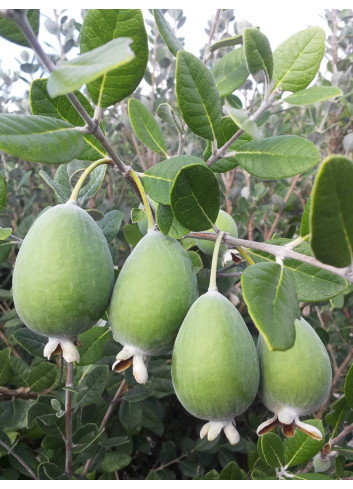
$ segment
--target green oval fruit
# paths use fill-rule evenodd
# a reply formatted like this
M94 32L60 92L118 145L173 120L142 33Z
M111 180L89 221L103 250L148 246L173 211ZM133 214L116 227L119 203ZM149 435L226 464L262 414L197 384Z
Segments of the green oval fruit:
M241 316L235 307L220 293L212 290L201 296L193 305L189 311L179 331L174 347L172 362L172 380L177 397L186 410L196 417L211 421L205 425L201 433L202 438L208 431L208 439L214 439L223 428L231 443L237 443L239 436L232 425L234 417L242 413L250 406L256 395L259 383L259 368L255 345L251 336Z
M215 224L217 228L221 231L227 232L231 236L237 238L238 236L238 231L237 226L234 220L226 211L220 210L217 218ZM200 239L195 241L197 245L200 250L207 255L212 256L215 242L208 240L202 240ZM223 256L228 250L224 244L220 246L219 256ZM214 233L215 234L213 229L210 229L204 232Z
M33 331L39 334L60 339L74 338L80 333L94 325L101 317L107 308L113 287L114 273L112 258L105 238L101 230L88 213L73 203L68 203L63 205L58 205L41 214L30 229L22 244L16 261L13 278L13 294L16 310L23 322Z
M275 418L262 424L258 429L258 433L266 432L266 427L278 420L282 425L284 432L287 436L293 436L295 426L317 438L321 439L322 435L320 431L299 421L299 416L308 415L319 409L329 394L332 378L332 374L330 362L326 349L321 340L309 323L302 318L295 321L296 338L293 347L285 351L270 351L261 334L258 343L258 351L261 375L260 389L259 393L266 407L275 414Z
M230 291L235 283L239 278L232 275L236 269L232 268L224 272L224 274L230 276L223 276L217 277L217 287L219 292L224 295L227 295ZM208 291L210 278L211 270L207 268L202 268L197 275L197 279L200 296ZM221 258L218 258L217 269L221 269L231 264L233 262L226 262L223 266Z
M117 357L118 363L132 357L141 357L165 353L171 348L178 330L189 308L198 296L196 276L190 259L180 243L174 239L166 236L159 231L151 230L140 241L126 261L120 273L113 292L110 308L110 320L114 338L126 347ZM145 383L148 379L145 371L141 376L137 373L138 381Z

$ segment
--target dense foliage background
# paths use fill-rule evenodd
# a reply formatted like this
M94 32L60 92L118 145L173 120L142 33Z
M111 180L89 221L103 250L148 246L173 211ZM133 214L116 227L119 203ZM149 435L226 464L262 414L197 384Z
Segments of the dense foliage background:
M112 339L106 320L81 335L81 361L74 369L73 396L73 466L75 477L98 479L254 479L276 478L278 464L259 451L256 427L270 416L258 397L249 410L236 421L242 440L233 448L222 435L213 442L199 439L201 421L188 414L179 403L174 393L170 373L170 354L149 361L150 380L145 386L136 383L130 370L120 374L111 371L111 366L121 347ZM7 185L7 203L0 213L0 227L13 229L0 246L0 479L49 479L64 478L65 454L65 376L59 355L49 362L41 357L45 340L26 329L14 309L11 290L13 269L19 245L41 210L62 201L78 178L75 164L52 166L31 163L1 152L1 173ZM352 339L353 287L349 286L330 300L300 304L302 315L309 321L325 344L332 362L333 378L330 398L314 417L313 423L325 430L326 440L335 441L329 454L324 442L308 441L301 432L296 435L295 443L307 448L295 458L293 440L286 440L278 450L284 457L288 471L300 478L353 478L353 370L346 376L353 359ZM264 137L286 134L301 135L314 142L323 159L332 153L353 156L353 10L325 10L330 35L326 39L325 62L315 81L316 86L338 86L344 93L341 97L307 106L274 105L256 122ZM250 175L239 166L217 176L221 190L221 206L237 221L239 237L262 242L276 237L291 239L299 234L303 213L310 195L317 167L291 178L265 181ZM163 130L168 152L176 154L182 133L166 119L157 109L166 102L176 110L175 79L175 58L166 47L153 19L151 15L145 21L148 36L149 58L144 80L132 95L153 113ZM85 195L85 206L99 222L103 215L118 209L123 213L114 215L122 224L118 232L111 231L109 246L116 266L120 267L142 235L136 222L131 222L131 215L137 215L139 200L124 179L111 170L93 175L101 184L98 193ZM164 158L140 141L132 129L128 115L128 99L102 110L105 134L124 161L142 173ZM0 113L31 114L28 96L13 96L13 88L19 77L29 85L33 80L46 76L37 57L19 49L18 68L14 73L1 72L0 93ZM44 46L55 63L64 59L77 49L82 20L70 18L70 11L56 10L51 18L41 18L40 29L46 29L54 41ZM261 105L261 73L247 79L234 94L226 96L228 105L246 110ZM241 33L235 11L225 9L215 27L213 42ZM242 314L252 334L256 337L256 330L249 316L238 277L229 296ZM189 133L184 143L184 153L202 158L206 149L205 141ZM176 33L185 20L182 10L165 10L165 17ZM211 54L213 63L232 50L231 45ZM211 19L206 29L210 34L214 24Z

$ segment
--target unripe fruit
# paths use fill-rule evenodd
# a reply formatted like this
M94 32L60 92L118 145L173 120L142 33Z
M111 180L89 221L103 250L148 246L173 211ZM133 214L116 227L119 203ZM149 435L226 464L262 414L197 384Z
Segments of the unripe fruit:
M227 232L231 236L237 238L238 236L238 231L237 226L234 220L226 211L220 210L217 218L215 224L217 228L221 231ZM196 240L196 244L201 251L207 255L212 256L214 248L215 242L208 240ZM228 250L225 245L220 245L219 256L222 256L226 254ZM214 233L215 234L213 229L210 229L204 232Z
M318 429L299 420L299 416L308 415L319 409L329 394L332 377L330 361L326 350L321 340L309 323L302 318L295 321L296 338L293 347L285 351L270 351L261 334L258 343L258 351L261 375L260 389L259 393L266 407L275 414L273 418L260 425L257 431L260 435L274 428L276 424L281 423L283 433L290 437L294 435L296 426L314 438L321 439L322 435Z
M226 295L230 292L235 282L240 279L236 276L232 276L236 270L235 268L231 268L222 273L230 276L221 276L217 277L217 286L218 290L221 294ZM199 291L200 295L206 293L208 290L210 278L211 270L208 268L202 268L197 275L197 279ZM222 259L219 257L217 265L217 270L221 269L230 265L234 262L226 262L223 268Z
M110 322L115 340L124 345L124 349L118 355L113 368L117 367L118 371L124 369L125 362L131 362L133 358L133 370L136 380L141 383L145 383L148 377L144 361L148 355L157 355L168 352L171 348L178 330L189 308L198 296L196 276L190 258L177 240L163 235L160 231L150 230L140 241L127 259L119 275L113 292L110 310Z
M34 332L49 337L49 342L43 353L49 358L52 352L60 345L67 361L79 360L78 352L72 344L77 335L93 326L102 316L107 308L113 287L114 275L113 263L106 239L98 226L88 213L73 203L68 203L50 208L39 216L27 234L22 244L16 261L13 278L13 294L16 310L23 322Z
M172 378L175 391L179 400L186 410L196 417L209 421L202 429L200 434L202 439L207 433L209 441L215 439L223 428L227 437L232 444L236 444L239 440L239 434L235 428L234 417L240 415L250 406L256 395L259 383L259 368L255 345L251 336L241 316L235 307L221 294L215 290L211 290L199 298L190 309L179 331L174 347L172 363Z

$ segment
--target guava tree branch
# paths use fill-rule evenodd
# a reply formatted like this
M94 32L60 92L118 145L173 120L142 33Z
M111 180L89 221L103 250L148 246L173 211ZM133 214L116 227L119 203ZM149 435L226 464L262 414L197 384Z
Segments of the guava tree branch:
M46 70L50 73L57 67L45 52L39 42L29 22L26 14L26 10L20 9L8 9L1 11L1 14L14 21L22 31ZM88 131L93 134L107 152L109 156L114 162L118 170L124 175L127 173L130 167L124 164L109 142L100 128L99 123L96 119L92 119L73 92L66 95L86 124Z
M311 256L309 256L296 252L289 247L270 244L268 243L258 242L232 237L226 233L223 237L222 241L229 249L241 247L262 251L273 255L281 260L288 259L292 259L325 270L341 277L352 283L353 283L353 271L352 267L338 268L324 263ZM216 234L212 233L204 233L192 232L185 236L186 237L201 239L205 239L215 241L216 239Z
M1 440L0 441L0 445L10 454L17 459L17 460L27 471L34 480L38 480L37 476L35 474L32 470L22 458L14 452L13 452L11 447L9 447L6 443Z

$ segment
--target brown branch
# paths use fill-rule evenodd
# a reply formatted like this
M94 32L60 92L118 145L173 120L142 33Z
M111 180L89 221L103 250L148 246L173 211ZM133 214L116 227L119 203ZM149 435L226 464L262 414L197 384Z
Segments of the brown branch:
M353 423L344 428L342 432L329 442L330 446L333 447L343 440L347 435L353 432Z
M39 392L30 391L30 388L22 387L16 389L12 389L5 387L0 387L0 401L6 400L10 400L15 398L20 399L36 399L40 396L52 394L52 390L49 389Z
M66 362L66 380L65 387L66 385L65 396L65 457L65 471L69 479L72 479L72 399L73 377L73 362Z
M118 389L114 397L110 403L101 423L99 429L101 432L106 426L108 421L125 391L127 386L125 380L123 380ZM91 465L93 461L93 456L86 461L84 468L82 472L82 478L86 476L89 471Z
M24 467L34 480L38 480L37 476L35 474L32 470L21 457L14 452L13 452L11 447L9 447L6 443L1 440L0 441L0 445L6 450L14 457L15 457L20 464Z

